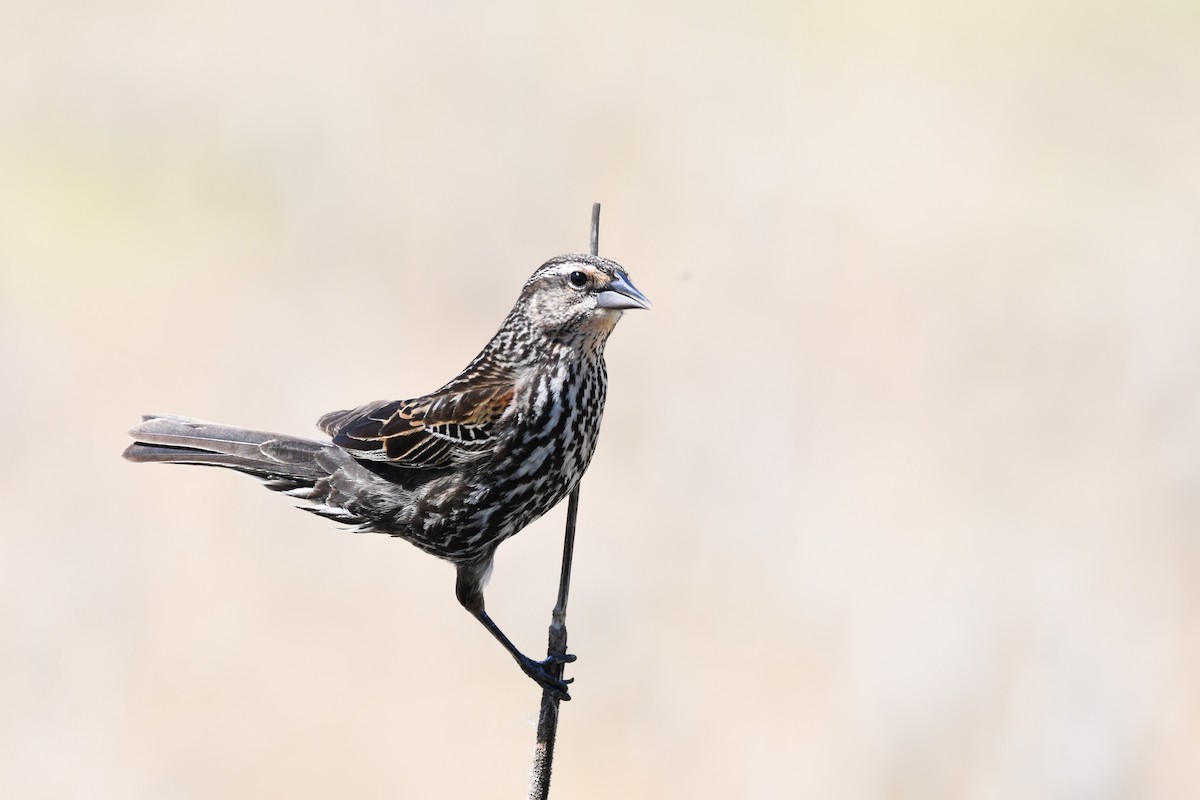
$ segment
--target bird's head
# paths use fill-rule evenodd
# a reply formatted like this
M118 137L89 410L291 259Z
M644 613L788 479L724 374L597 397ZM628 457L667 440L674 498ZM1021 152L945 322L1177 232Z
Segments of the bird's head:
M573 254L555 257L537 269L525 285L519 303L529 320L540 332L553 339L568 338L580 335L605 340L625 309L650 308L650 302L630 281L623 267L613 261L596 256Z

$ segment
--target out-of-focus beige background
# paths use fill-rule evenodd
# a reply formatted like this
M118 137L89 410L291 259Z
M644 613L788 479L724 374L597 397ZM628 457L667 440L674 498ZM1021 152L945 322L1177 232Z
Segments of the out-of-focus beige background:
M539 693L454 600L452 569L396 540L342 533L233 473L124 464L117 456L140 412L165 411L303 434L325 410L424 392L452 376L491 335L529 272L547 256L586 248L590 203L604 202L601 252L624 263L656 308L625 318L609 346L610 400L600 451L585 481L570 626L577 682L562 722L554 795L573 798L1186 798L1200 796L1200 14L1194 2L780 3L455 4L350 2L316 8L271 0L88 3L6 2L0 32L0 405L5 428L0 477L0 793L5 798L522 797ZM528 652L542 648L557 575L561 509L501 549L488 600L495 617Z

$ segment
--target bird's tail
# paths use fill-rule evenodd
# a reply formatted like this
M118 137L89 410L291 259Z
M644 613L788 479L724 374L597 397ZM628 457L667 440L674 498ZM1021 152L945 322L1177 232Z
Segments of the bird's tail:
M409 501L408 490L393 476L383 476L356 461L348 452L330 443L218 424L172 415L149 415L129 433L135 440L122 454L129 461L190 464L228 468L257 477L270 489L308 502L302 509L348 524L364 526L382 513L379 508L398 509Z
M281 491L309 484L329 474L317 461L317 455L330 445L306 439L205 422L184 417L164 415L147 415L130 433L136 441L124 451L123 457L134 462L180 463L225 467L256 476L269 482L279 481Z

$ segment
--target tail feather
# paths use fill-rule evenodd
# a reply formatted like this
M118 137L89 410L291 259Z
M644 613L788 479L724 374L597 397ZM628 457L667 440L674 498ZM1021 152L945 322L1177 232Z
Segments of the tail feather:
M262 459L255 459L190 447L172 446L135 442L127 447L122 455L126 460L142 463L176 463L225 467L257 474L267 466Z
M396 513L411 500L411 488L440 474L437 470L412 471L384 465L363 465L348 452L330 443L165 415L149 415L129 433L135 440L122 454L128 461L188 464L228 468L260 478L267 488L308 503L300 508L351 526L367 525L370 519Z
M317 454L328 445L305 439L168 415L149 415L129 433L136 440L122 454L127 460L138 462L179 463L226 467L268 479L282 478L311 482L326 476L327 472L316 461Z

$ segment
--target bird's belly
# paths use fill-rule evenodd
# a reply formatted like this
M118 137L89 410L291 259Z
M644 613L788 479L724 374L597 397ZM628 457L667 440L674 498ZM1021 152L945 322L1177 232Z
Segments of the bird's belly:
M492 458L482 459L468 470L430 483L416 492L389 527L423 550L455 562L471 561L493 550L502 541L515 534L559 503L578 484L594 453L598 429L596 424L559 437L513 436L508 446L498 448Z
M551 370L526 386L513 414L496 434L492 446L459 465L455 472L417 489L388 527L422 549L454 562L465 562L489 555L501 541L510 537L554 507L576 486L590 463L596 445L605 398L606 380L602 370Z

